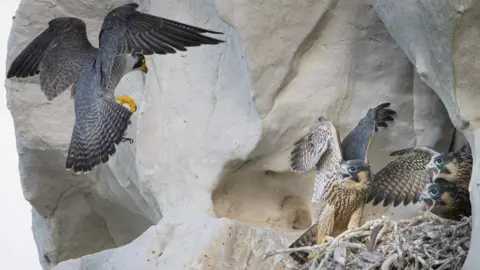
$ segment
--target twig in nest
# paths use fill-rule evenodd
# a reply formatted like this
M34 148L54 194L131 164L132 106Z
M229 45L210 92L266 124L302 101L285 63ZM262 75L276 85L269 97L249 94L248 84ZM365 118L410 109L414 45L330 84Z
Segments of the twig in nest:
M417 254L413 254L413 257L421 263L419 264L423 264L422 265L426 270L428 267L428 265L426 261L418 255Z
M392 254L385 260L381 266L381 270L389 270L392 265L398 260L399 256L398 254Z
M400 232L398 227L398 223L395 223L394 226L394 234L395 242L397 247L398 257L400 261L400 265L401 264L403 263L403 247L402 243L400 239Z
M450 264L450 263L454 261L455 259L455 257L454 257L452 258L451 258L447 260L445 260L445 262L438 268L436 269L439 270L450 269L448 268Z
M290 253L300 251L311 251L320 249L324 248L329 244L327 243L323 243L321 244L312 246L308 246L295 248L291 248L276 250L266 253L266 254L263 259L264 260L274 255L286 253Z
M435 259L427 250L426 246L424 244L423 248L424 252L430 260L435 260Z
M345 242L345 239L355 238L358 237L367 236L371 233L368 231L361 231L360 229L364 228L368 228L372 226L368 224L365 225L361 227L349 230L346 231L338 236L332 241L330 245L326 250L323 258L318 267L319 269L323 269L324 266L334 252L337 247L341 244L342 244L347 248L352 248L361 249L366 246L363 245L365 244L361 244Z
M374 244L374 249L375 247L379 241L381 241L382 238L391 225L391 222L389 221L385 223L378 234L376 238L376 240Z
M347 230L335 238L326 237L327 243L317 248L315 259L304 265L305 269L317 270L322 269L388 269L394 266L401 269L431 269L432 267L442 269L460 269L465 260L469 248L471 229L471 218L460 221L447 220L431 215L427 215L396 222L383 219L370 221L358 228ZM339 245L348 249L347 253L339 260L331 256ZM287 252L292 252L300 249L292 249Z

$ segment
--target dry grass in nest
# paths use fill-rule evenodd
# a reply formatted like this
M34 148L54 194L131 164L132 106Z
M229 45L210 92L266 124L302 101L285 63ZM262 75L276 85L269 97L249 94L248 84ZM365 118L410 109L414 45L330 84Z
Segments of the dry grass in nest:
M461 269L467 255L470 246L471 224L471 218L465 218L460 221L447 220L426 212L424 215L409 220L393 221L386 218L369 221L359 228L348 230L335 238L327 237L327 242L323 244L314 246L279 250L267 253L265 258L278 254L284 254L302 250L316 252L316 259L312 259L309 263L298 268L304 270L335 269L379 269L383 270L394 269Z

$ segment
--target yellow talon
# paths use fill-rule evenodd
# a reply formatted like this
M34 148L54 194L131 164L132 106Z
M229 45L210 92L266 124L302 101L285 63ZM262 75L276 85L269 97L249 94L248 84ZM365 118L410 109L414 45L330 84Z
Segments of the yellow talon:
M122 105L126 103L129 104L130 108L130 112L132 112L132 113L136 111L136 104L134 100L130 97L126 95L120 95L122 96L118 96L114 98L119 101Z

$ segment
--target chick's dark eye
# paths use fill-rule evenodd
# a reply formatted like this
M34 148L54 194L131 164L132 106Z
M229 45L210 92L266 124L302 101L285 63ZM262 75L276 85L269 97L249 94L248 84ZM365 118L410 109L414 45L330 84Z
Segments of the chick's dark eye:
M436 159L435 162L437 164L442 164L443 163L443 159L439 158L441 159Z
M350 167L347 169L351 172L356 172L357 169L354 167Z
M434 189L430 191L430 194L433 195L437 195L438 194L438 190L436 189Z

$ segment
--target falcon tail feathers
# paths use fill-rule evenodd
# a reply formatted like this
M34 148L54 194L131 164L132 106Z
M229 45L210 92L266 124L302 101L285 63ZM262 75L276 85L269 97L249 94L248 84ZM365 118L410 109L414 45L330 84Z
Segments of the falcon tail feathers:
M114 154L116 150L115 145L118 145L122 140L130 121L131 111L113 100L107 99L102 99L100 107L95 113L91 113L87 118L82 121L76 119L73 132L67 157L66 166L67 171L73 168L74 173L86 173L94 170L96 166L108 162L110 156Z
M316 241L317 228L318 224L316 223L309 228L296 240L288 247L291 248L295 248L315 245ZM293 252L289 254L290 257L298 263L302 265L308 262L308 258L309 252L305 251L296 251L298 252Z

